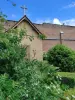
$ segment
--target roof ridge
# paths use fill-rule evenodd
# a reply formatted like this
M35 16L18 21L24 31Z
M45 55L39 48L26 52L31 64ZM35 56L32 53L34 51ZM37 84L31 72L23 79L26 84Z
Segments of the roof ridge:
M7 21L18 22L17 20L5 20Z
M37 24L39 23L34 23L32 24L39 25L52 25L59 26L70 27L75 27L75 26L69 25L62 25L49 23L45 23L39 24L41 23Z
M16 22L18 23L16 23L11 27L12 29L17 27L23 20L26 20L35 30L38 34L41 33L42 34L38 28L34 25L26 15L25 15L18 21Z
M41 24L40 22L39 24L37 23L31 22L35 25L52 25L57 26L70 27L75 27L75 26L69 25L62 25L50 23L45 23L45 22ZM25 17L27 17L25 14L21 19L17 21L18 20L6 20L12 22L10 21L14 22L17 22L24 18Z

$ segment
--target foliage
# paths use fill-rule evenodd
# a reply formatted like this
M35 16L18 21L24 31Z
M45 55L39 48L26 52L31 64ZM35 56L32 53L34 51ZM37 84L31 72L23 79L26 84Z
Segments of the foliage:
M21 60L26 56L26 47L23 47L22 43L21 45L21 42L24 37L25 36L27 36L31 41L33 38L33 37L29 35L27 35L26 30L20 30L20 31L16 29L9 29L6 33L3 26L5 21L6 21L5 18L6 17L1 11L0 13L0 74L8 73L10 77L11 76L12 77L15 72L14 68L20 61Z
M70 88L72 89L69 89L64 92L64 96L69 98L69 100L75 100L75 88Z
M61 80L62 84L66 85L68 88L69 89L70 88L74 88L75 86L75 73L63 72L59 72L57 73L61 76Z
M75 81L75 73L74 72L70 73L72 72L58 72L58 73L61 77L65 77L74 79Z
M3 74L5 75L0 75L0 100L20 100L20 98L22 91L21 92L22 89L19 83L14 81L14 80L9 79L7 74Z
M43 60L47 60L47 53L44 52L43 55Z
M3 24L5 21L5 16L1 11L0 16L0 27L1 25L0 30L0 74L8 73L10 77L11 76L12 77L15 72L14 68L20 61L21 60L25 57L26 53L26 48L23 47L23 45L21 45L21 42L24 36L28 37L31 42L34 38L34 37L27 34L26 30L20 30L20 31L16 29L9 29L5 34Z
M67 47L63 45L56 45L56 46L49 50L47 54L47 59L49 62L49 63L54 65L55 66L59 67L61 71L70 72L74 72L75 70L75 51L74 51Z
M33 60L33 61L25 58L26 52L26 48L24 48L21 44L21 42L24 36L26 36L30 37L29 39L33 38L32 36L28 36L26 32L23 30L19 31L16 29L17 30L11 29L13 30L8 30L6 34L2 28L1 27L0 34L0 83L1 99L4 100L57 100L62 98L63 91L61 90L59 82L57 77L56 76L56 68L50 65L46 62L42 62L35 60ZM9 77L1 74L5 74L5 73L9 75Z
M40 33L38 37L43 40L47 37L45 35L41 33L41 35Z
M0 11L0 33L2 33L4 29L3 22L4 24L5 19L7 16L6 15L2 13L1 8Z
M15 81L10 79L10 75L9 77L5 74L6 75L1 75L0 78L0 91L1 91L0 93L1 97L0 95L0 100L15 100L13 99L18 100L39 100L37 99L44 100L56 100L60 98L62 98L63 91L61 90L60 85L56 80L56 71L54 67L49 65L47 64L49 63L44 62L40 62L33 60L35 61L23 60L15 67L15 71L16 73L15 75L16 79L16 83Z
M11 0L6 0L9 1L15 8L16 4Z
M14 68L15 64L19 63L20 60L25 57L25 54L26 48L25 48L21 45L21 41L24 35L24 33L25 32L21 31L17 34L17 30L16 30L6 33L2 33L4 32L0 33L0 74L6 73L10 74L11 77L14 73Z
M24 89L24 96L23 94L24 99L27 98L27 100L35 100L33 99L38 100L56 100L62 97L63 92L60 87L60 85L57 81L56 76L56 71L55 67L54 67L50 65L46 62L39 62L35 60L31 61L27 60L26 62L26 60L22 60L22 62L18 65L15 67L16 73L15 77L18 77L15 79L19 79L18 80Z
M68 100L75 100L75 73L70 73L70 72L59 72L57 74L59 74L61 76L61 81L62 81L62 83L61 86L63 86L62 88L64 88L65 91L64 91L64 97L70 98ZM66 80L63 82L62 79L64 79L64 78L68 79L68 82L66 82L67 80ZM64 86L67 86L67 87ZM67 87L68 87L68 88Z

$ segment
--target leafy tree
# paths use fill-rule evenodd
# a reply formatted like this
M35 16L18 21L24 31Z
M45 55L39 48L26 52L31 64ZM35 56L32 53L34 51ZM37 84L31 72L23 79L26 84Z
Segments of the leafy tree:
M21 42L24 36L28 37L30 40L31 42L34 38L34 37L30 35L27 35L27 34L26 30L20 30L20 31L16 29L9 29L6 33L3 26L5 21L6 21L5 18L6 17L1 11L0 16L0 74L7 73L12 77L15 72L14 68L20 61L21 60L24 58L25 58L26 54L26 47L23 47L22 43L21 45Z
M1 100L34 100L57 100L62 98L63 91L61 90L60 85L57 80L59 80L56 77L56 71L54 67L50 65L46 62L40 62L36 60L32 60L34 61L25 58L26 52L26 48L23 47L21 43L22 40L24 36L28 36L31 41L32 36L27 35L27 33L23 30L19 31L16 29L17 30L11 29L13 30L8 30L7 33L5 33L3 28L1 28L0 31L0 94ZM2 25L5 19L4 19L1 14L1 18L0 23ZM8 74L8 77L4 75L6 74L4 73ZM2 21L3 18L3 22Z
M5 0L8 1L14 6L16 6L16 2L15 4L12 0Z
M12 29L13 30L8 30L7 34L4 30L3 24L5 21L5 17L4 19L5 16L1 11L0 16L0 74L7 73L11 75L9 76L12 76L14 72L14 67L18 62L19 64L20 59L24 58L26 53L25 50L26 52L26 48L25 48L21 45L21 41L22 41L24 35L26 35L26 32L22 30L20 31L19 32L16 28L16 30Z
M49 63L55 65L53 66L59 67L61 71L72 72L74 72L75 70L75 51L74 51L67 47L63 45L56 45L56 46L49 50L47 54L47 59Z
M20 59L21 59L25 57L25 53L26 49L23 47L22 46L20 43L21 43L22 36L22 32L21 30L20 34L17 35L17 34L13 32L9 33L0 33L0 72L1 74L5 73L9 73L11 77L11 74L12 76L14 72L14 68L15 64L19 63Z

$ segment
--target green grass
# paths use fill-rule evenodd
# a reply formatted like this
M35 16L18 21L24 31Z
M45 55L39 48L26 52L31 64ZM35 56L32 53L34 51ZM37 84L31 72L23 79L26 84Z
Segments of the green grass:
M64 94L66 95L64 96L68 96L71 97L73 94L75 97L75 88L70 88L72 89L66 90Z
M65 97L69 97L70 99L71 100L72 95L74 95L75 97L75 73L65 72L58 72L58 73L63 79L68 80L68 82L61 83L64 84L65 83L66 86L69 86L69 88L65 90L64 95ZM75 100L75 98L73 99L74 100Z
M75 79L75 73L65 72L58 72L58 73L61 77L65 77Z

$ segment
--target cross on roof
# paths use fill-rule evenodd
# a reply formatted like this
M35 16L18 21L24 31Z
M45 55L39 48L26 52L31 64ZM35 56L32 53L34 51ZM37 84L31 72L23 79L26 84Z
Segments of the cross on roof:
M26 15L26 10L28 9L24 6L26 5L20 7L24 10L24 15Z

